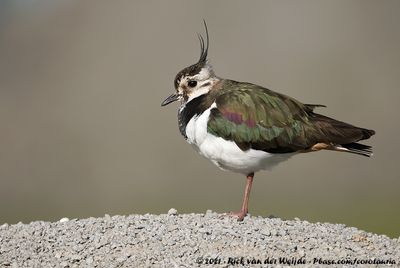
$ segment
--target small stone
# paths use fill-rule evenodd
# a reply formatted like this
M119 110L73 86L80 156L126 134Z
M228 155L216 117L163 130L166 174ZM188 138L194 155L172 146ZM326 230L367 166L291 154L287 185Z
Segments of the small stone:
M271 236L271 232L267 230L263 230L259 233L261 233L261 235L267 236Z
M210 215L214 212L213 211L209 209L206 211L206 215Z
M86 263L88 264L92 264L94 260L93 261L93 257L89 257L86 259Z
M119 263L122 263L126 261L128 259L126 257L122 256L120 257L119 257L115 260Z
M178 213L176 209L175 208L171 208L170 210L169 208L168 215L177 215Z
M77 261L81 260L81 256L77 254L75 254L70 257L72 261Z
M61 223L68 222L69 220L69 218L65 217L63 218L62 218L58 221Z

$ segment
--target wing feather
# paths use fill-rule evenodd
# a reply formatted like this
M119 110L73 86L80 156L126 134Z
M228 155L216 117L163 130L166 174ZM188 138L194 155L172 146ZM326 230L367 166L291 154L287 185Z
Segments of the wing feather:
M348 144L368 137L364 135L366 130L312 112L317 107L325 107L322 105L304 104L290 97L250 83L241 83L229 80L216 98L216 108L211 110L207 128L210 133L235 142L242 150L255 149L273 153L287 153L307 149L320 142L339 144Z

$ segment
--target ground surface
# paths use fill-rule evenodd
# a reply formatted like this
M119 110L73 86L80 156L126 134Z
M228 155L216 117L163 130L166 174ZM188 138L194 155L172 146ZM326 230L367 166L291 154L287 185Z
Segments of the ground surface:
M380 262L391 263L392 268L400 265L400 240L365 232L357 229L338 224L318 223L313 224L299 220L283 220L276 218L246 217L242 223L229 217L209 211L205 214L177 214L176 210L171 209L168 214L156 215L106 216L102 218L93 218L78 220L63 220L54 223L37 221L29 224L0 225L0 267L191 267L195 266L208 267L284 267L294 263L306 263L302 267L366 267L362 263L369 260L371 266ZM345 265L349 261L354 263Z

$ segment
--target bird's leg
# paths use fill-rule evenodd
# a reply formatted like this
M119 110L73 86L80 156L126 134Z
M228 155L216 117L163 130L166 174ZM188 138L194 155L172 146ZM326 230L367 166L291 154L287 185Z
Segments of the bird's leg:
M251 173L247 175L246 184L243 199L242 207L240 211L239 212L235 212L229 214L238 217L238 221L242 221L247 214L248 212L248 203L251 189L254 176L254 173Z

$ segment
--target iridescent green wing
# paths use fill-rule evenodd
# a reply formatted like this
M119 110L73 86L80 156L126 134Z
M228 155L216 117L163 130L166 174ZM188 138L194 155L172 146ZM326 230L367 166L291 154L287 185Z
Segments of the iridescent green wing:
M217 107L211 110L210 117L208 123L208 132L212 134L234 142L243 150L253 149L262 150L273 153L283 153L292 152L307 148L315 144L315 137L321 134L318 128L315 128L309 118L309 113L312 113L313 105L305 105L292 98L253 84L230 81L226 81L215 100Z

